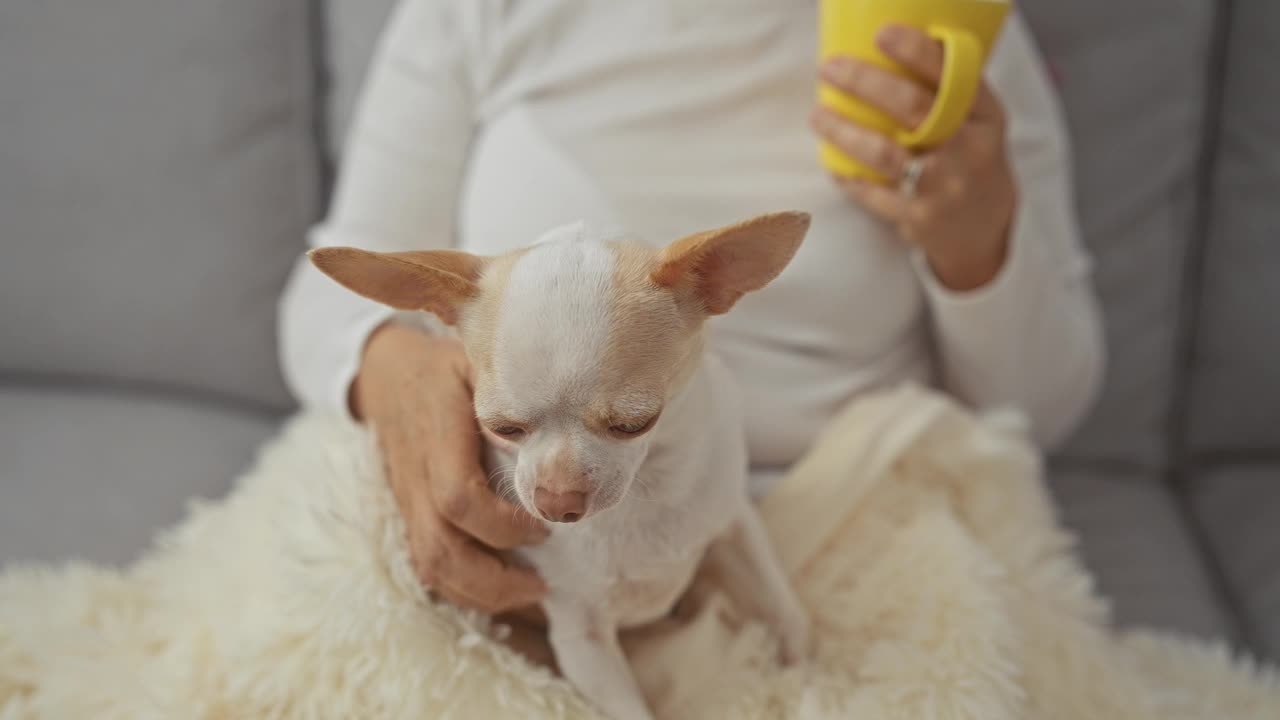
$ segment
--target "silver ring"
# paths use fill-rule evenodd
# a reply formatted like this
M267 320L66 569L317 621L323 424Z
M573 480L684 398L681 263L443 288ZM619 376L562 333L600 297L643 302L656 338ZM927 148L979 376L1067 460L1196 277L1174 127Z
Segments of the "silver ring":
M899 183L899 190L906 198L912 198L916 196L925 167L925 162L924 157L914 156L905 164Z

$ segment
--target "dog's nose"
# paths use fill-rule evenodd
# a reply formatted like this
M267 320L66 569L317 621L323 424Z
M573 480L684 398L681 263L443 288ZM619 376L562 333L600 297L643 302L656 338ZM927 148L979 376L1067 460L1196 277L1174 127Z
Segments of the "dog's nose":
M586 494L578 491L560 492L554 492L541 487L536 487L534 495L534 506L546 519L555 522L571 523L580 520L585 513L587 501Z

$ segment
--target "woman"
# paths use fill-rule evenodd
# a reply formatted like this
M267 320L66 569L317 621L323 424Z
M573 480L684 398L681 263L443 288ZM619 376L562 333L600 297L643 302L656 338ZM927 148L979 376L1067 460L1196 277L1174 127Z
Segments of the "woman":
M1028 412L1038 441L1051 446L1076 425L1097 390L1102 352L1098 317L1073 216L1066 145L1061 118L1026 30L1014 17L994 53L981 96L964 128L947 144L915 159L886 138L814 108L816 7L796 0L675 0L599 3L586 0L402 0L382 41L350 136L331 213L311 241L393 251L454 246L488 255L526 244L543 230L575 218L624 227L657 242L779 208L808 210L814 221L802 250L782 278L713 326L712 342L745 387L753 484L760 493L802 455L825 422L858 393L909 380L933 383L974 408L1013 404ZM350 413L377 427L417 570L426 586L453 602L498 614L536 604L545 588L532 572L504 565L493 551L538 540L541 530L527 515L490 494L480 466L465 357L456 343L392 321L389 312L332 284L301 261L283 303L284 365L296 393L309 406ZM916 71L911 82L848 58L821 67L821 78L914 126L931 105L942 49L918 31L886 27L878 38L884 52ZM831 179L814 159L818 135L902 182L895 188Z

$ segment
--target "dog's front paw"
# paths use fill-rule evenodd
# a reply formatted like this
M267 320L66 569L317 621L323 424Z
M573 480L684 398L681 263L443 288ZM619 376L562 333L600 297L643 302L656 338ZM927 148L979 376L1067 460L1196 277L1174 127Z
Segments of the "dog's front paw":
M788 667L803 663L810 657L812 641L811 634L811 623L803 609L796 607L790 612L786 613L778 624L781 640L780 649L781 661L783 665Z

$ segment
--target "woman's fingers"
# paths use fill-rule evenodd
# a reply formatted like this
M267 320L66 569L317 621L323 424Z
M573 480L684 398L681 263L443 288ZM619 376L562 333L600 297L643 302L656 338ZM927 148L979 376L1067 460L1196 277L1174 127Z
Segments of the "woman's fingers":
M540 605L532 605L522 608L517 608L502 614L499 620L511 619L526 625L545 628L548 624L545 613Z
M877 37L877 43L883 53L911 73L914 79L903 77L866 61L849 57L832 58L821 67L821 77L834 87L887 113L905 127L911 129L918 127L928 115L935 100L937 87L941 79L945 60L943 45L923 31L913 27L889 25ZM1003 118L1003 109L989 85L982 82L971 112L978 120L997 120Z
M547 532L544 525L523 509L499 497L490 489L482 468L474 458L467 457L456 463L437 464L430 469L432 500L439 515L459 530L491 548L506 550L545 539Z
M934 90L940 85L945 60L945 53L942 43L921 30L910 26L888 25L877 36L877 45L886 56L900 64ZM1000 117L1003 112L998 100L988 84L984 81L980 86L971 112L974 117L981 119L994 119Z
M910 157L909 152L884 135L851 122L833 111L825 108L819 108L812 116L812 126L820 136L851 157L867 165L885 177L897 179L901 176Z
M443 524L422 534L423 546L412 553L421 582L455 604L493 614L507 612L541 602L547 586L532 570L507 563L487 548L481 546L457 529Z
M844 178L837 180L845 192L856 200L883 221L893 224L901 223L909 211L909 200L896 190L864 180Z
M481 436L475 422L472 398L464 389L466 368L462 367L445 388L439 389L430 406L420 413L423 425L399 445L417 454L425 469L432 502L437 513L458 529L493 548L504 550L545 539L545 527L524 510L497 496L490 487L480 459Z
M935 95L933 89L911 79L902 77L882 68L859 59L846 57L836 57L823 64L820 70L821 78L833 87L870 105L888 114L905 127L914 128L920 125L928 115L932 107Z
M885 112L907 128L917 128L931 111L943 69L944 53L940 43L918 29L906 26L889 25L877 35L877 44L885 55L907 69L915 77L904 77L865 60L849 57L836 57L823 64L820 70L823 79L838 90L855 97Z
M474 475L468 479L438 483L439 495L436 500L438 510L443 517L456 527L489 547L505 550L545 540L547 533L546 528L523 509L495 495L487 485L482 475Z
M930 89L936 89L941 80L945 57L944 49L941 43L923 31L913 27L898 25L888 25L879 32L876 39L877 45L884 54L904 67L927 84Z
M377 430L391 489L404 524L411 562L422 583L450 601L489 612L509 610L540 602L546 586L533 571L508 564L493 548L505 549L544 538L547 530L523 511L496 496L489 488L480 457L480 439L467 379L469 372L462 344L400 326L391 326L371 337L364 354L357 385L365 420Z

